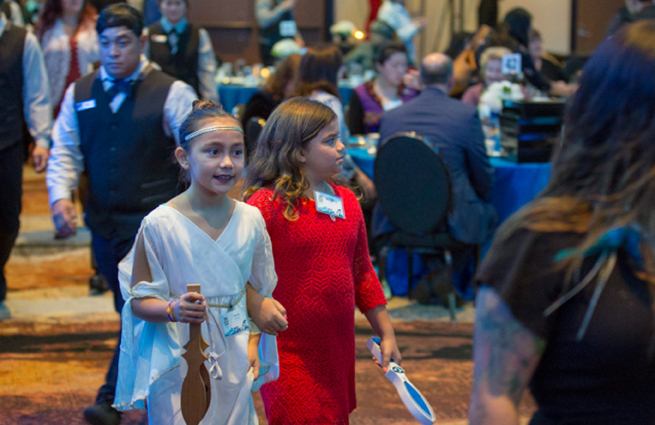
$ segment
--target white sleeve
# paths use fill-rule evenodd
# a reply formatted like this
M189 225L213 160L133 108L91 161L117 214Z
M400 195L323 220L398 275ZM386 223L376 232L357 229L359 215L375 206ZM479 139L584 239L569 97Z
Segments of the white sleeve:
M404 7L398 5L394 8L395 5L388 6L384 6L380 8L377 19L386 23L393 28L400 39L405 43L412 40L418 31L418 27L416 26Z
M219 103L217 86L215 82L215 78L217 70L217 63L212 43L208 33L203 27L199 31L200 43L199 43L198 66L199 90L200 98L207 101L211 101L215 103Z
M50 206L60 199L70 199L71 192L77 188L79 176L85 165L80 147L79 128L76 113L74 109L74 92L75 82L66 89L60 113L55 123L52 133L53 142L47 167L46 182L49 194Z
M20 5L16 2L15 1L11 1L10 3L9 1L9 7L11 11L11 18L12 24L17 26L20 27L24 27L25 25L22 12Z
M287 11L279 5L276 6L272 0L256 0L256 15L259 27L262 28L268 28L278 22L281 15Z
M185 83L178 80L171 85L167 98L164 105L163 118L163 130L168 137L173 137L179 146L179 129L181 125L186 119L191 112L193 101L198 100L197 94L192 87Z
M50 133L52 129L52 107L50 97L50 90L48 76L45 64L45 60L37 39L34 34L28 32L24 44L24 49L22 61L23 69L23 86L24 116L31 135L35 141L37 147L50 148Z

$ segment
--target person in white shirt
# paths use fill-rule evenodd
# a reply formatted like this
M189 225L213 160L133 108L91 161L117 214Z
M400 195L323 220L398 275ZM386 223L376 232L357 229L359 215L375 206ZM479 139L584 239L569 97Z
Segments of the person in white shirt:
M405 0L385 0L378 11L377 20L378 20L386 23L394 29L397 35L405 45L408 52L408 56L412 64L416 64L416 53L413 38L423 29L427 23L426 17L411 18L405 6Z
M40 21L36 25L35 32L41 43L46 63L51 87L51 100L55 119L58 114L66 87L79 78L93 71L93 63L100 60L97 34L95 28L97 13L89 1L71 0L46 0Z
M50 132L52 125L52 113L47 74L42 53L38 41L34 35L11 23L4 12L0 12L0 180L0 255L0 321L9 318L10 314L4 303L6 295L6 284L4 269L19 231L19 217L21 209L22 177L25 150L24 139L25 123L36 146L32 152L32 157L37 173L45 171L50 141Z
M295 22L294 15L294 10L298 0L256 0L256 7L255 11L259 28L259 35L260 57L265 66L270 66L274 65L275 59L271 52L274 45L278 42L284 39L293 39L300 47L304 46L304 42Z
M219 99L217 87L214 81L217 69L217 63L215 53L208 32L203 28L187 22L187 16L188 0L159 0L159 6L163 16L160 20L145 29L145 33L148 37L145 54L148 58L159 65L165 73L185 82L195 89L202 100L218 103Z
M77 219L70 194L76 188L81 170L88 172L89 186L85 209L85 223L90 229L99 274L105 276L114 294L115 309L122 312L123 302L118 281L118 264L129 251L142 219L152 210L178 193L179 168L171 161L179 135L179 127L191 110L196 94L190 86L156 69L142 54L146 41L143 31L143 18L140 12L125 4L114 4L102 10L96 25L100 46L101 66L98 71L81 78L67 88L52 134L53 144L46 179L53 219L58 235L65 237L75 234ZM115 352L105 383L100 389L95 403L84 411L85 419L92 424L115 425L120 423L120 414L111 407L114 399L118 366L118 352Z

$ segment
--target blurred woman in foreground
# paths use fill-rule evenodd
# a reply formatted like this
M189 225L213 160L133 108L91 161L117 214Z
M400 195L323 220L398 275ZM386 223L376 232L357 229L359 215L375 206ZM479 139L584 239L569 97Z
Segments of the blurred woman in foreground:
M471 424L519 424L519 403L528 384L538 406L530 425L571 424L617 425L655 424L655 342L653 300L655 284L655 88L655 21L644 21L624 29L600 46L587 64L565 118L565 137L554 163L551 180L539 197L508 220L500 229L476 279L481 286L477 295L474 346L475 377L469 420Z

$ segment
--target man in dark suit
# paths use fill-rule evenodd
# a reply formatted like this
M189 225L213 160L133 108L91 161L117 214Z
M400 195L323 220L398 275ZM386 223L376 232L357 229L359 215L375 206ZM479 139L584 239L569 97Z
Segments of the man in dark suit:
M490 237L497 223L497 215L490 201L494 175L486 152L481 124L475 107L463 103L448 96L453 84L453 64L451 58L439 53L429 55L423 59L420 71L422 83L426 87L418 97L393 110L384 113L381 120L379 140L383 141L398 132L414 132L425 138L437 148L447 167L451 178L453 194L453 207L448 219L449 231L454 238L463 243L473 245L481 245ZM466 250L460 258L453 258L455 272L461 272L468 267L470 250ZM383 226L375 225L374 236L390 230L389 223Z

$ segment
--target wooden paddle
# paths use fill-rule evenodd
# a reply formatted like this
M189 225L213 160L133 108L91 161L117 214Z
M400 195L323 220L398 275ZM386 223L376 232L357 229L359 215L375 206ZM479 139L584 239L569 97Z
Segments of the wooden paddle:
M189 331L189 340L185 347L186 351L182 356L186 360L188 367L187 374L183 382L181 393L181 405L182 415L187 425L198 425L205 415L209 407L211 398L211 389L209 373L204 363L207 358L204 352L209 346L202 336L201 331L201 324L191 323ZM187 287L187 292L191 292L200 293L200 284L189 284Z

